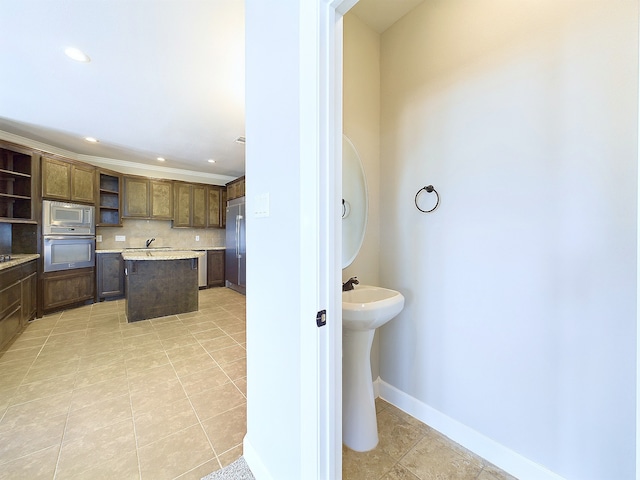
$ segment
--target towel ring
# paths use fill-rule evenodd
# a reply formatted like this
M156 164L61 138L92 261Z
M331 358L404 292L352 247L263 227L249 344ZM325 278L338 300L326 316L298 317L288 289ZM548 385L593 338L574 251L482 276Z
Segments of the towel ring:
M429 185L422 188L416 193L415 198L415 203L416 207L420 212L424 213L428 213L432 212L438 208L440 202L440 198L438 193L432 185ZM423 191L425 191L428 193L432 193L432 192L436 194L436 203L434 207L429 210L425 210L421 209L418 205L418 198Z

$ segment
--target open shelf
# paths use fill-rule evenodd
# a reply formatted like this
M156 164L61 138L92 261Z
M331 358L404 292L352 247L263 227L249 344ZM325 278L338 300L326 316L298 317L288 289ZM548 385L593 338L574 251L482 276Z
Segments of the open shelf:
M32 169L33 167L31 154L12 150L8 148L0 148L0 221L17 221L22 222L34 220L33 215L32 188L33 188Z

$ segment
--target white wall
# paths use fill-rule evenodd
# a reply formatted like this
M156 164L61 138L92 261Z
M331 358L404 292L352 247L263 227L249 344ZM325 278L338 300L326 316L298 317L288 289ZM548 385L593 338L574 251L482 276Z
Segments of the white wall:
M399 392L407 407L420 404L498 444L483 453L499 464L508 450L568 479L632 479L635 475L636 202L637 180L638 2L614 0L605 2L550 0L518 2L510 0L438 0L426 2L381 35L381 124L380 279L405 294L407 304L401 315L381 329L381 379ZM414 206L414 194L426 184L433 184L443 198L440 208L432 214L420 214Z

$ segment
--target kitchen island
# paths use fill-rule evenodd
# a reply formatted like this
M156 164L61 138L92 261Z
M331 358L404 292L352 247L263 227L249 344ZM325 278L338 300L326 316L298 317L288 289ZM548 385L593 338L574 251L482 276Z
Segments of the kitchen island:
M198 252L190 251L183 251L143 249L139 250L125 250L122 254L125 264L126 302L126 311L128 322L132 322L198 310Z

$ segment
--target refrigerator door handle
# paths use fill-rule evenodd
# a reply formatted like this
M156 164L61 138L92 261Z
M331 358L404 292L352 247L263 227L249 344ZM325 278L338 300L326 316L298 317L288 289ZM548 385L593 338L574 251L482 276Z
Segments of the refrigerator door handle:
M240 224L242 219L242 215L237 215L236 218L236 237L235 235L236 243L236 258L241 258L240 247Z

